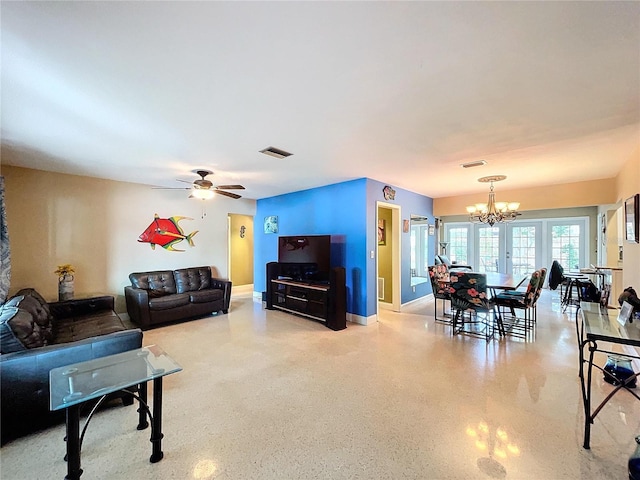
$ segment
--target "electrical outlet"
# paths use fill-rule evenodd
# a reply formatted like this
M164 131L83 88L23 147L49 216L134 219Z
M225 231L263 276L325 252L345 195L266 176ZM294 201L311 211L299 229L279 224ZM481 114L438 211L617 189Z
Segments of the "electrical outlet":
M412 292L415 293L416 291L416 287L414 286L412 286Z
M371 250L370 253L370 258L373 259L375 258L375 254L374 250Z

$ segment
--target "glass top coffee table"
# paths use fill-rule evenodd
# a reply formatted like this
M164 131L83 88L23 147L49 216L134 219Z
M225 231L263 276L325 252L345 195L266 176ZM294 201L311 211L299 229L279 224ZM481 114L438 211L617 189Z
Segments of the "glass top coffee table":
M138 430L148 428L147 414L151 420L151 432L152 454L149 460L153 463L162 460L161 440L163 436L161 431L162 409L162 377L181 371L181 367L158 346L153 345L146 347L53 369L50 372L50 411L66 409L67 447L67 480L78 480L82 474L80 466L80 454L82 442L86 429L95 411L108 395L117 392L123 391L135 397L140 402ZM81 435L79 427L79 409L83 403L96 399L100 399L89 414ZM153 413L149 408L147 401L147 385L148 381L153 381Z

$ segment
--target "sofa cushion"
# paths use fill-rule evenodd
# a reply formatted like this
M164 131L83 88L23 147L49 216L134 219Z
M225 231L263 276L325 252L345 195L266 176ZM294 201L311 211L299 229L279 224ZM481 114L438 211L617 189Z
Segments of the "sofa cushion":
M174 272L177 293L182 293L202 290L209 289L211 285L211 271L210 267L192 267L194 268L176 269Z
M104 310L93 314L83 315L66 319L56 322L56 333L55 344L67 343L108 334L120 331L126 330L126 327L118 315L113 311L108 311Z
M48 315L52 315L48 302L33 288L23 288L16 293L13 297L22 296L29 296L34 298Z
M4 304L0 310L0 353L4 354L44 346L45 342L39 326L33 319L31 314L27 311L14 306Z
M207 290L204 290L192 292L189 292L189 298L191 303L205 303L215 301L222 299L224 294L223 290L219 289L211 289Z
M150 297L159 297L164 295L176 293L176 289L174 277L172 271L155 271L149 272L133 273L129 275L129 278L133 287L148 290Z
M189 304L189 294L175 294L154 298L149 298L149 306L150 310L164 310L173 308Z
M38 297L39 295L36 296L28 294L30 295L21 295L12 297L7 303L6 305L15 306L28 312L32 315L33 320L38 324L45 339L46 343L50 342L53 337L52 316L49 312L48 304L45 301L44 306Z

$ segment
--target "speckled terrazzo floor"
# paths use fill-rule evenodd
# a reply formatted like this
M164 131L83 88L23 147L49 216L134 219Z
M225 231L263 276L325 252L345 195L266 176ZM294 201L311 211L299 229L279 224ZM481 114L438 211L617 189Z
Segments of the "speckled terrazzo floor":
M486 341L482 339L450 335L449 327L433 322L433 302L416 303L400 314L382 310L379 323L368 326L349 324L345 331L333 332L318 323L280 312L266 311L249 296L234 295L229 314L146 331L144 345L158 344L184 367L183 372L164 378L163 461L151 465L149 431L136 431L136 408L118 406L101 411L92 421L82 448L83 479L492 479L627 479L626 463L640 429L640 402L622 391L603 410L593 426L591 451L582 449L583 416L577 372L578 361L573 317L559 313L558 293L545 291L540 301L537 334L528 341L510 339ZM0 451L1 479L62 479L66 473L62 425L6 444ZM612 388L597 375L594 390L600 399Z

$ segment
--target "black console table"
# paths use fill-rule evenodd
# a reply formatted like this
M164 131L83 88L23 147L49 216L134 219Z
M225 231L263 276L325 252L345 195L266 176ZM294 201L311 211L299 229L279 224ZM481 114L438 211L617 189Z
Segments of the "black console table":
M308 264L297 264L270 262L267 266L267 309L277 309L302 316L322 322L329 328L333 330L341 330L346 328L346 300L345 269L341 267L332 268L327 281L301 279L300 273L312 271L313 267Z

